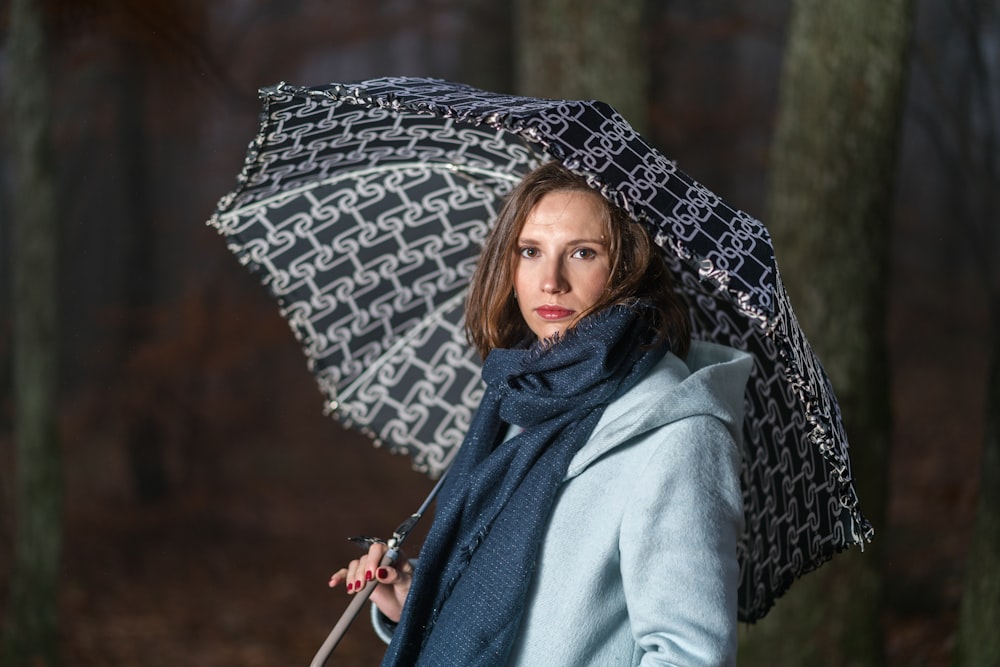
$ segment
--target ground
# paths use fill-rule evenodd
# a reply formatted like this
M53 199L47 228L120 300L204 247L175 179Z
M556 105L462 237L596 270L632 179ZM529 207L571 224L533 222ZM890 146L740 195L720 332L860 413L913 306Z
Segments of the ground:
M345 537L359 533L388 532L418 506L425 480L410 470L408 462L348 436L349 442L309 441L240 451L241 463L230 466L216 487L179 490L168 500L145 508L125 501L109 512L106 499L76 497L69 508L64 582L61 593L65 664L83 667L194 665L198 667L308 665L347 604L347 596L326 586L330 573L356 553ZM351 628L330 665L376 665L383 648L364 617ZM407 488L389 493L393 500L387 503L378 496L405 483ZM360 499L349 509L346 498Z

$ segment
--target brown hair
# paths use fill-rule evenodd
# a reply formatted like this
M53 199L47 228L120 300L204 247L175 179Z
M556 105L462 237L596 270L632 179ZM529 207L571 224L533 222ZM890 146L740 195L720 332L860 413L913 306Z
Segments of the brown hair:
M518 239L528 214L545 195L557 191L576 191L589 193L601 202L611 261L608 285L598 302L576 320L615 304L624 304L637 298L650 300L657 312L655 325L658 340L668 339L673 353L684 358L690 345L690 324L685 306L674 289L671 275L659 250L641 225L632 221L625 212L592 189L583 178L574 174L558 163L549 162L533 170L511 192L501 209L479 257L466 302L466 330L468 338L484 358L493 348L512 348L533 335L521 316L513 294Z

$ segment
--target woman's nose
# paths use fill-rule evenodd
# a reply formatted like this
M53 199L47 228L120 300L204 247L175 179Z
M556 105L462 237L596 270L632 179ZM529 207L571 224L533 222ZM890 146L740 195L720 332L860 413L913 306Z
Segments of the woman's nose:
M542 291L551 294L564 292L567 288L567 283L565 279L563 268L560 262L556 261L551 261L546 264L542 278Z

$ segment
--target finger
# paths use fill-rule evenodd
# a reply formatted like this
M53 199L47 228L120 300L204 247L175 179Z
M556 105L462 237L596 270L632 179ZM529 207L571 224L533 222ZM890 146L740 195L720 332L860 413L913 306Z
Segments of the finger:
M363 587L366 579L367 563L367 557L364 557L352 562L353 567L349 567L348 582L348 591L352 593L359 592Z
M400 574L396 568L389 566L381 566L376 569L376 580L380 583L390 585L399 580Z
M366 576L368 556L366 555L358 559L351 561L346 568L347 572L345 577L346 583L346 589L348 593L356 593L362 589L366 580Z
M347 580L347 568L342 568L334 573L331 577L328 584L331 588L335 587L339 585Z
M396 565L381 565L377 567L375 573L377 582L385 584L392 584L398 581L409 579L413 573L413 565L401 552L396 561Z
M385 555L388 550L387 545L380 543L373 543L370 547L366 557L365 572L364 572L366 581L371 580L376 578L376 572L378 568L384 565L384 561Z
M330 577L329 586L334 588L344 582L347 593L353 594L362 590L369 581L376 579L376 572L381 567L383 559L388 548L385 544L376 542L370 545L368 552L363 556L350 562L347 567L339 570Z

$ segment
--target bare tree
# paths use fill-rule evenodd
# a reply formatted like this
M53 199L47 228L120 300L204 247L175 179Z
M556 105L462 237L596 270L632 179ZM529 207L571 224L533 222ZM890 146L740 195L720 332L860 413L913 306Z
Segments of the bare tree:
M955 664L959 666L972 666L1000 664L1000 637L996 630L1000 623L1000 358L996 346L997 335L995 295L994 297L993 318L994 345L989 373L986 410L986 425L980 473L979 497L966 571L959 623L955 657Z
M945 184L949 222L958 221L969 245L979 283L986 292L989 321L990 358L988 363L983 444L976 514L966 567L954 661L959 667L1000 664L1000 579L1000 272L995 261L1000 254L1000 235L996 223L996 211L1000 201L1000 55L995 48L1000 35L1000 7L987 0L953 0L937 10L945 12L945 23L951 26L941 48L944 58L918 51L918 74L928 81L933 92L929 108L919 109L922 130L931 140L936 156L950 177Z
M13 162L13 237L12 268L14 325L13 330L16 458L14 563L3 642L3 664L11 667L54 665L57 659L57 583L62 540L62 480L56 416L57 372L57 256L54 178L50 155L50 105L45 33L41 5L33 0L15 0L11 3L9 81L6 88L7 138Z
M650 67L644 41L643 0L594 0L582 3L575 0L547 0L540 2L518 0L515 11L515 79L518 94L563 99L599 99L610 104L641 132L646 129L648 113L648 83Z
M167 403L163 378L134 377L135 359L154 337L153 309L164 297L164 275L169 274L158 263L158 248L163 240L157 219L160 214L156 165L149 157L159 139L151 123L156 113L154 94L170 83L203 74L225 93L232 90L227 78L207 49L207 11L204 5L176 0L154 3L137 0L74 0L54 0L59 17L55 22L54 42L64 49L86 34L104 56L99 68L106 72L106 96L115 115L108 137L114 158L106 163L109 170L116 172L115 195L87 224L89 234L106 236L106 271L115 276L113 290L121 316L107 366L122 390L106 407L125 431L122 438L136 498L141 504L165 500L171 489L163 421L156 408ZM79 15L84 31L65 17Z
M843 411L862 509L878 531L885 526L890 422L888 372L886 349L887 248L904 86L912 22L912 0L825 2L818 0L797 0L793 4L772 155L767 222L773 236L778 261L799 320L830 375ZM881 622L884 592L878 536L872 547L840 556L795 584L764 620L743 634L741 665L877 665L885 662Z

